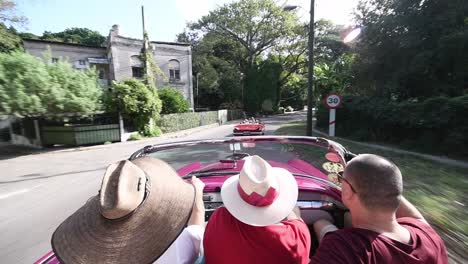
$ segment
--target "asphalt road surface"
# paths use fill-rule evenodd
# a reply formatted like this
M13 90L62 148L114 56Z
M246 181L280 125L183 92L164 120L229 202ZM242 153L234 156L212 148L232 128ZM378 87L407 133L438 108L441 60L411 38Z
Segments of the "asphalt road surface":
M104 146L100 148L90 148L73 151L52 152L0 159L0 263L32 263L51 250L50 241L51 236L56 227L68 216L85 203L92 196L97 194L104 171L108 164L119 160L128 158L132 153L148 144L166 143L171 141L201 139L218 138L232 136L233 124L216 127L202 130L177 139L157 138L150 141L114 144ZM305 120L305 112L298 113L268 118L263 120L266 124L266 135L271 134L283 124L293 121Z

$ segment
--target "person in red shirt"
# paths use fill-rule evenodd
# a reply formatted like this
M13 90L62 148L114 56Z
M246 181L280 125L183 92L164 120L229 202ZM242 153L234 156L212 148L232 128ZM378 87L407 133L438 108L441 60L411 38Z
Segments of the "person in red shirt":
M352 226L338 231L329 220L319 220L314 223L314 229L320 241L320 246L311 260L311 264L320 263L406 263L411 264L422 263L426 264L437 263L443 264L448 262L446 249L442 240L427 222L418 210L407 200L402 195L403 188L401 172L395 164L386 159L376 155L364 154L353 158L345 168L344 175L340 177L342 181L342 201L350 209Z
M293 176L287 170L272 167L265 161L257 156L247 157L239 175L231 177L225 181L220 192L225 207L218 208L211 217L206 227L203 241L206 264L255 263L308 263L311 243L310 233L307 226L300 217L300 212L296 205L298 194L298 186Z

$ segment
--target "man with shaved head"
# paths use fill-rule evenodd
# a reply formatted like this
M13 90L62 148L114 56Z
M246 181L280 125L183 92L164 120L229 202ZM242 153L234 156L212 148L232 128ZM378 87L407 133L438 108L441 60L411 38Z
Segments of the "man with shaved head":
M398 167L390 161L378 155L364 154L356 157L347 164L343 175L339 177L342 181L342 201L350 211L353 226L338 230L330 221L323 219L314 222L314 230L320 241L320 246L310 263L426 263L448 263L446 249L442 240L413 205L402 196L403 189L402 176Z

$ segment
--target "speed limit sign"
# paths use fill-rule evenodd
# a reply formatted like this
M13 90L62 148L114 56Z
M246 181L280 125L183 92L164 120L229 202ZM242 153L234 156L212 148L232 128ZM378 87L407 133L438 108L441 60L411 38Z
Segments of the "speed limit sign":
M326 97L325 102L327 106L330 110L329 123L329 136L335 136L336 113L336 108L340 107L341 103L342 105L342 99L340 95L332 93L334 94L330 94Z
M342 97L337 94L330 94L326 97L326 101L325 102L328 108L331 109L335 109L339 107L342 103Z

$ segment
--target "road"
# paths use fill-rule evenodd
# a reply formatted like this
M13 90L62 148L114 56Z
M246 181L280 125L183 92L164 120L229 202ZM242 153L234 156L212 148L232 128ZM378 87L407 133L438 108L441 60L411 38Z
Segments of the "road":
M63 151L21 156L0 161L0 262L5 263L32 263L51 249L50 242L51 235L59 223L81 206L92 196L97 194L104 171L108 164L119 160L128 158L132 153L148 144L166 143L172 141L227 137L232 135L233 124L221 126L202 130L177 139L157 138L150 141L112 144L100 147L82 149L75 151ZM266 135L271 134L283 124L293 121L305 120L305 112L267 118L263 120L266 124Z

